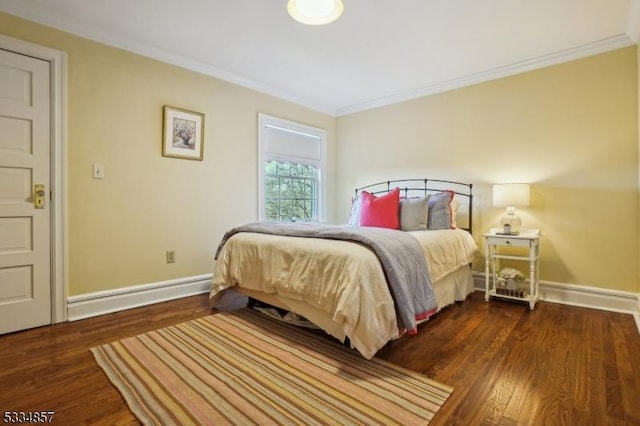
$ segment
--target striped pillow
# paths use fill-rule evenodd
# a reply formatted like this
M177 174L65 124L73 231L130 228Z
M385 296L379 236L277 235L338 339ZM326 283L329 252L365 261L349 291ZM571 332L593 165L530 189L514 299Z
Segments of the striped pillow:
M448 190L444 190L443 192L434 194L430 197L428 215L427 226L427 230L448 229L453 228L452 223L452 217L451 202L455 194L454 191Z

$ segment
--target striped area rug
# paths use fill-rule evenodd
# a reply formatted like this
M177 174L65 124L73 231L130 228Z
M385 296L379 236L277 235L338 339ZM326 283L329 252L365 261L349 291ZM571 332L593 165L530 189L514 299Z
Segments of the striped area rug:
M340 344L246 309L219 313L90 349L99 365L124 397L133 412L143 424L262 425L292 424L311 425L422 425L427 424L451 393L452 389L419 374L378 359L367 360Z

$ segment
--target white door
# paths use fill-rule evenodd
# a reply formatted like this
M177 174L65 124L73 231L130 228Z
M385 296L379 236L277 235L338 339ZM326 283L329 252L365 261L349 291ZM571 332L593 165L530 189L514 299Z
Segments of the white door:
M0 49L0 334L39 326L51 323L50 226L50 86L49 62L5 51ZM36 194L33 187L38 184L44 185L43 208L36 208Z

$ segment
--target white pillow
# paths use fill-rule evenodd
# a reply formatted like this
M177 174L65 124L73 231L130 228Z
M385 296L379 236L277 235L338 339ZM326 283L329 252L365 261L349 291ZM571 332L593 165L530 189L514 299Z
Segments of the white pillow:
M450 206L452 218L451 224L452 228L457 228L456 218L457 212L460 206L460 202L458 201L455 198L451 201Z
M356 226L360 226L360 221L361 199L362 199L361 194L363 193L359 193L358 195L353 197L352 200L349 216L347 222L348 225Z

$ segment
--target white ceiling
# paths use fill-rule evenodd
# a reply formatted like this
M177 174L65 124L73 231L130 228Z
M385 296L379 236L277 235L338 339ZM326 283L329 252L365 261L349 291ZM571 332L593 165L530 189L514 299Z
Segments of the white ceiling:
M334 115L342 115L566 61L636 43L640 34L640 0L344 0L346 10L339 20L326 26L312 27L294 21L286 14L286 0L0 0L0 10L101 42L188 68L270 94Z

